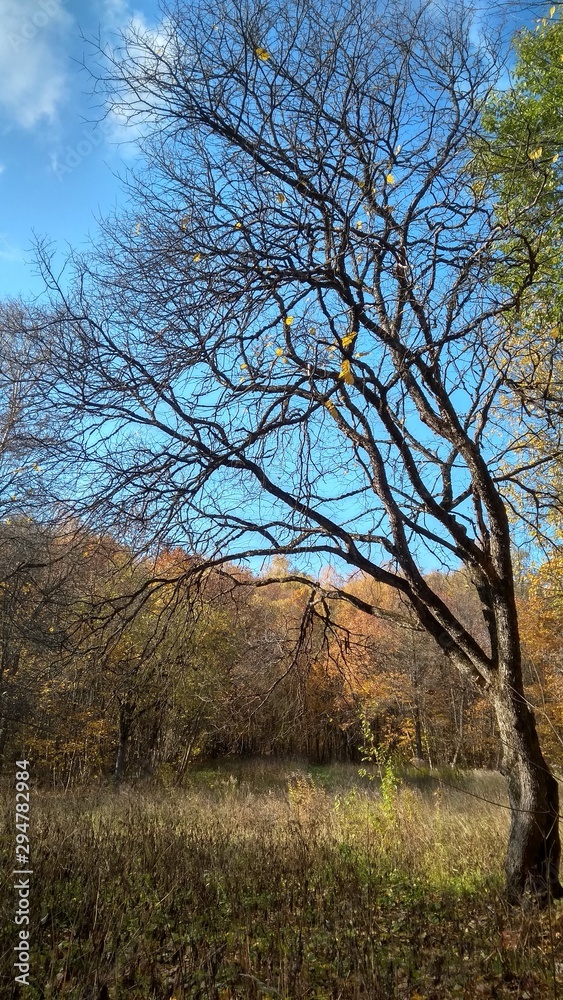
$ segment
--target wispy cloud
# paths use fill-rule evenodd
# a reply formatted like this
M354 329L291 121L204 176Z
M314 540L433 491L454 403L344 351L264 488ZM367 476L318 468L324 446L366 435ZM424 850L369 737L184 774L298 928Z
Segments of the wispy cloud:
M136 12L129 19L124 27L124 32L128 83L123 84L108 103L108 121L113 128L113 137L115 141L134 143L144 135L153 118L150 110L151 102L150 94L145 91L145 74L148 72L157 76L162 73L163 83L168 83L168 67L160 64L157 53L161 53L175 46L175 37L171 22L166 17L154 25L149 25L142 14ZM146 93L146 106L144 101Z
M0 232L0 259L8 263L21 263L25 262L25 256L21 248L14 245L9 239L8 235L4 232Z
M108 27L122 26L125 21L130 17L131 13L127 0L101 0L101 5L105 26Z
M133 120L119 94L115 94L113 100L108 97L106 103L97 105L90 121L80 128L80 132L63 136L49 154L52 173L62 182L95 151L104 145L109 151L118 152L120 160L134 159L138 154L138 141L144 130L143 124ZM110 53L115 45L120 45L123 38L129 39L128 51L130 56L146 61L145 47L130 40L146 39L156 48L163 47L168 40L165 32L166 22L162 22L154 28L150 27L142 14L132 10L126 0L98 0L96 5L99 16L100 43L102 51ZM99 51L94 51L94 57L104 59Z
M66 35L73 20L60 0L0 0L0 110L8 123L31 129L42 119L53 120L67 93L68 83L66 71L63 67L63 54Z

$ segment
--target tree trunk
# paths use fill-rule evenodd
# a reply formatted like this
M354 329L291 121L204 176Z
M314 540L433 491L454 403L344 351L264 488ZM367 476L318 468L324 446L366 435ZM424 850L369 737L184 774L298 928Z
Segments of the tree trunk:
M0 694L0 775L4 773L5 753L9 730L10 702L10 691L6 690Z
M414 716L415 753L416 756L420 759L424 759L423 742L423 737L420 706L418 692L417 690L416 696Z
M459 709L459 718L456 711L454 692L452 691L452 702L454 710L454 721L457 732L456 734L457 742L452 760L451 761L451 766L455 767L462 749L463 745L464 734L463 730L464 724L464 701L465 693L462 688Z
M1 645L0 668L0 686L5 689L0 693L0 775L4 771L6 747L11 728L12 712L15 690L15 679L18 672L20 660L20 651L12 648L6 639Z
M127 748L130 735L131 725L132 720L130 707L128 703L121 703L119 710L119 723L118 746L114 776L114 782L119 785L123 779L125 771L127 752Z
M541 752L534 715L522 694L504 685L493 700L503 748L501 772L507 777L511 819L506 864L507 895L510 903L519 905L525 896L533 897L541 906L549 900L563 898L563 889L559 880L559 866L561 851L559 827L559 787Z

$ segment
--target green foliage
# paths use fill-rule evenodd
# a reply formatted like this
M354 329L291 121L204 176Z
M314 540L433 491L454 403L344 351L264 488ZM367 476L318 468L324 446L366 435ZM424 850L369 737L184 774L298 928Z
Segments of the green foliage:
M539 20L534 30L523 30L515 37L513 45L516 61L512 73L511 86L493 93L482 115L483 134L475 144L476 155L472 167L479 196L492 198L498 220L502 226L502 243L497 278L515 290L532 264L533 279L520 301L519 310L525 312L520 325L538 324L538 311L545 326L546 317L549 326L560 325L563 307L563 215L561 211L563 192L563 119L560 112L563 102L563 23L558 16Z
M486 138L478 144L479 161L483 169L483 183L488 184L494 196L499 218L524 228L531 234L540 226L542 253L539 263L544 267L560 265L561 261L557 239L561 232L561 193L563 181L563 123L560 110L563 103L563 23L556 17L551 20L543 19L536 25L535 31L521 31L514 40L516 62L512 75L512 86L493 94L482 117Z
M482 116L483 135L475 142L475 158L471 167L481 199L492 204L499 224L497 281L519 295L514 311L505 315L495 363L504 373L507 390L501 402L504 421L513 420L515 445L509 460L510 470L507 492L512 508L526 518L527 530L545 537L560 520L563 501L563 471L561 467L561 405L563 398L563 121L563 22L555 5L546 17L539 19L534 30L521 30L513 41L515 60L510 86L493 94Z
M381 797L384 812L388 818L392 818L398 788L401 780L397 772L397 764L391 743L376 745L369 721L363 710L360 716L361 727L364 745L359 748L362 754L362 761L376 764L379 772ZM374 774L369 774L365 768L361 768L359 774L363 777L373 778Z

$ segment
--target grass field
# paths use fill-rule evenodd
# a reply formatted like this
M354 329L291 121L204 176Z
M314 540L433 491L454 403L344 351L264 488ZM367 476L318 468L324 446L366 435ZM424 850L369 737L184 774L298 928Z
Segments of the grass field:
M34 795L31 835L33 876L31 928L33 985L20 991L13 984L15 891L11 890L14 846L13 790L5 789L2 796L2 849L6 862L2 894L1 997L65 997L74 1000L180 1000L184 998L220 1000L374 1000L495 997L541 998L563 996L563 909L542 913L509 911L502 899L502 865L509 813L481 799L505 802L502 779L495 774L445 775L446 786L434 777L413 774L382 789L349 765L310 769L292 762L197 768L183 790L144 786Z

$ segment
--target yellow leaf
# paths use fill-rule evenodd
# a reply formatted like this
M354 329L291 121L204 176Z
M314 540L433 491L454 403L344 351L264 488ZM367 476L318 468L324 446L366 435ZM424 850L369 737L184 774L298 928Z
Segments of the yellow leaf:
M342 340L342 347L346 347L352 344L356 338L357 334L355 333L347 334Z
M286 200L286 196L283 192L279 192L276 194L276 198L279 204L284 204Z
M294 319L294 317L290 315L285 318L285 325L289 326L293 323Z
M276 350L275 352L277 356L282 356L283 354L283 348L276 348Z
M332 417L336 418L338 412L337 408L333 402L329 400L324 405Z
M359 230L363 229L362 228L362 223L361 221L357 221L356 224L356 228Z
M350 361L346 359L342 362L341 369L339 376L347 385L353 385L355 380L351 371Z
M393 184L395 183L395 179L393 174L389 172L386 176L386 182L389 184Z
M555 163L558 161L559 155L560 154L555 154L552 158L552 162Z
M554 14L556 9L555 6L552 6L549 11L550 18L552 18Z
M193 258L193 262L199 262L201 259L201 255L200 253L196 253Z
M248 368L248 365L246 364L241 364L240 366L241 370L244 370Z
M240 222L236 222L234 226L235 229L239 229L242 228L242 223Z
M186 216L181 219L180 223L181 229L185 231L187 227L189 221L189 217Z
M139 221L136 225L135 230L135 235L138 235L140 230L141 224Z
M541 157L542 153L542 146L537 149L529 152L529 158L534 161L539 159Z
M266 49L262 47L258 47L255 49L255 53L258 58L263 61L267 61L270 57L270 53Z
M309 332L311 335L315 335L316 333L316 329L315 327L311 327L309 331Z

